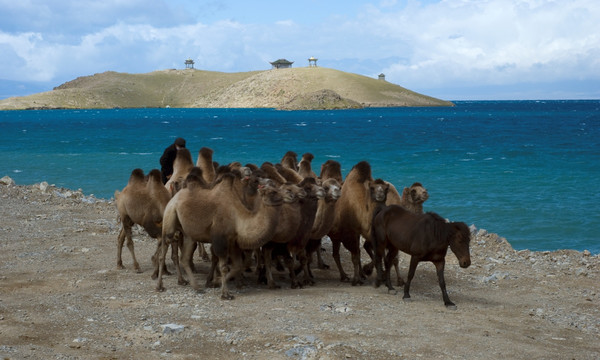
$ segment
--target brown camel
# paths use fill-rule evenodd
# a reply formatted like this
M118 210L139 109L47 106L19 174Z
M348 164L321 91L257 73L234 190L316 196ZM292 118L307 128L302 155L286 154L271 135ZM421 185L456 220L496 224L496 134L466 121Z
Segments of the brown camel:
M165 245L171 242L176 231L183 231L183 241L181 261L194 290L199 288L188 262L196 242L211 243L213 253L218 259L218 265L221 272L222 299L233 299L227 287L227 280L236 275L241 267L241 250L258 248L271 236L276 226L282 199L278 191L270 187L264 187L258 190L259 194L253 202L247 195L240 176L232 173L223 175L220 181L211 189L206 189L191 183L175 195L165 210L163 225L163 241L161 263L164 262ZM157 290L162 290L162 274L158 275ZM212 281L212 270L207 281ZM184 281L180 273L179 280Z
M318 202L318 207L309 240L306 247L308 262L308 268L310 276L313 277L310 271L310 264L312 261L312 254L316 252L317 253L318 265L320 269L329 268L323 262L320 255L321 239L328 234L332 227L335 215L335 208L337 201L341 195L341 186L337 180L333 178L324 180L321 185L325 192L325 197Z
M127 185L121 192L116 191L114 195L120 221L122 225L118 238L117 249L117 267L123 270L122 255L122 249L125 239L127 239L127 246L133 259L134 268L137 272L141 272L139 264L136 260L132 238L132 225L137 224L142 226L151 238L160 238L162 231L162 221L164 210L171 197L169 193L162 183L160 170L155 169L149 172L148 176L144 176L143 170L139 169L134 169L131 174Z
M373 212L378 206L384 206L389 188L389 184L379 179L373 180L371 176L371 168L369 162L361 161L354 166L347 176L342 187L341 195L337 202L336 207L334 222L329 234L333 247L333 257L340 273L340 279L344 281L349 280L341 265L340 256L340 248L341 244L351 252L354 271L352 285L362 284L363 273L360 264L360 236L370 241L370 231Z

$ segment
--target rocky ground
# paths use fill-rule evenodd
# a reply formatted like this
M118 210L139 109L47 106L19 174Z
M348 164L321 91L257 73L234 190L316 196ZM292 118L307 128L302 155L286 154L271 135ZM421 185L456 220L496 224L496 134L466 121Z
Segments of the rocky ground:
M165 277L166 292L155 292L150 259L156 244L139 229L134 232L136 251L144 273L134 273L128 251L124 250L125 271L116 269L116 240L119 228L114 202L86 196L79 191L55 188L44 183L31 186L16 186L6 177L0 185L0 356L5 359L75 359L80 358L103 359L147 358L316 359L596 359L600 358L600 257L589 253L563 250L552 252L515 251L504 238L473 228L472 267L460 269L453 255L449 252L445 278L450 297L457 305L456 311L444 308L433 264L420 264L411 288L412 301L406 302L398 295L388 294L385 287L374 288L372 277L365 285L356 287L340 282L337 270L314 270L317 285L301 289L291 289L283 273L277 275L281 290L270 290L256 283L255 274L246 274L246 285L236 291L233 301L221 301L219 291L212 288L197 294L188 286L178 286L174 276ZM209 265L196 258L200 272L197 276L202 284ZM330 243L326 241L323 257L332 266ZM351 270L348 253L343 252L345 271ZM401 257L401 270L406 273L407 257Z

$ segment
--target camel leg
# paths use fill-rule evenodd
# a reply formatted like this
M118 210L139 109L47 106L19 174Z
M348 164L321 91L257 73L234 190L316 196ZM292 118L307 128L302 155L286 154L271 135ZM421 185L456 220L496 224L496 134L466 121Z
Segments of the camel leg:
M314 285L315 283L313 279L311 277L310 272L308 266L308 259L306 253L304 249L301 249L297 255L298 259L300 263L301 269L303 269L304 275L303 285Z
M125 225L122 226L124 227L120 230L117 243L117 269L124 269L124 267L122 261L122 250L124 243L126 235L125 229Z
M373 245L371 241L367 239L366 238L363 247L367 253L370 257L371 261L363 266L362 269L364 275L369 276L372 274L374 267L374 262Z
M321 252L322 250L322 248L320 242L322 240L319 240L319 244L316 250L317 256L317 260L318 268L321 269L325 270L330 268L328 264L324 263Z
M282 288L275 283L272 274L272 255L273 249L269 246L264 246L262 250L262 255L264 263L263 264L265 272L265 275L269 289L277 289Z
M444 302L445 306L448 308L456 309L456 306L452 301L451 302L447 293L444 275L445 261L446 260L441 260L433 263L436 267L436 270L438 278L439 285L441 289Z
M151 258L152 263L154 268L153 275L152 273L151 277L154 281L158 276L158 273L159 259L161 248L161 244L160 237L157 242L157 247L155 251L155 253ZM167 275L171 275L166 266L166 261L163 265L163 274Z
M189 284L193 287L192 288L199 291L200 287L197 282L190 266L190 258L193 254L195 241L184 234L182 249L181 254L181 260L178 264L183 267L186 273L189 280Z
M362 285L363 283L361 276L361 269L362 271L360 264L360 251L356 252L353 252L351 257L354 269L354 275L352 281L352 285L354 286L358 285Z
M209 273L206 280L205 287L210 288L215 288L219 286L219 284L215 281L215 276L218 269L219 258L214 254L212 254L211 257L211 267L209 271Z
M178 284L181 285L187 285L188 281L184 280L181 269L179 258L179 246L180 242L178 241L173 241L171 244L171 258L175 266L178 278Z
M131 254L133 261L133 265L136 272L140 273L142 272L140 268L140 266L136 258L134 248L134 244L132 238L131 227L129 227L127 232L126 230L126 244Z
M204 244L203 243L199 243L198 246L198 252L201 259L205 261L211 261L209 254L204 246Z
M340 258L340 254L341 242L336 240L332 240L332 255L335 262L338 268L340 275L340 281L345 282L343 281L348 281L350 280L347 274L345 273L341 264Z
M164 291L164 289L162 281L163 272L163 268L165 264L166 250L166 242L162 236L159 240L159 244L157 252L158 262L158 266L157 264L158 271L156 289L158 291Z

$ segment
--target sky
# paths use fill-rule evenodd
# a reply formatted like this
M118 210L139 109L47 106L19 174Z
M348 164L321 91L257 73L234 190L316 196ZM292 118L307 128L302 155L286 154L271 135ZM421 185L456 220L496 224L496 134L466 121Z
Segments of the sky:
M142 73L173 68L182 69L187 58L194 60L196 69L225 72L240 72L271 69L269 62L282 58L294 62L293 67L306 67L310 56L318 58L318 66L374 77L384 72L387 81L426 95L448 100L594 99L600 99L600 0L377 0L373 1L293 0L286 1L206 0L0 0L0 99L46 91L75 78L108 71Z

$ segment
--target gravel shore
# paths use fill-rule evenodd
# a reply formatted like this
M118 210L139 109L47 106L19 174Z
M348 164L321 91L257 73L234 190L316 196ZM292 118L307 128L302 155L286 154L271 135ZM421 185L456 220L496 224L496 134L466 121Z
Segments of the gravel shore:
M456 311L444 308L434 268L430 263L420 264L411 287L412 302L404 302L401 295L388 294L385 286L373 288L373 276L362 287L340 282L331 254L331 244L325 240L323 258L332 268L328 270L314 270L317 285L300 289L291 289L286 274L276 272L279 291L257 284L255 273L245 273L245 286L237 290L233 285L234 301L223 301L217 288L197 293L188 286L178 286L175 275L164 278L165 292L155 292L150 259L156 242L139 229L134 230L136 253L143 272L135 273L128 250L123 251L124 270L116 269L116 243L119 227L115 203L44 183L19 187L6 177L0 181L0 356L4 359L106 359L151 358L187 359L200 358L245 359L594 359L600 358L600 257L585 251L562 250L549 252L515 251L506 239L472 226L471 267L461 270L453 254L449 252L446 267L446 282L450 297L457 305ZM196 258L199 282L203 284L209 267L208 263ZM351 270L349 252L342 250L343 263L347 272ZM400 265L404 277L408 266L408 256L402 255Z

